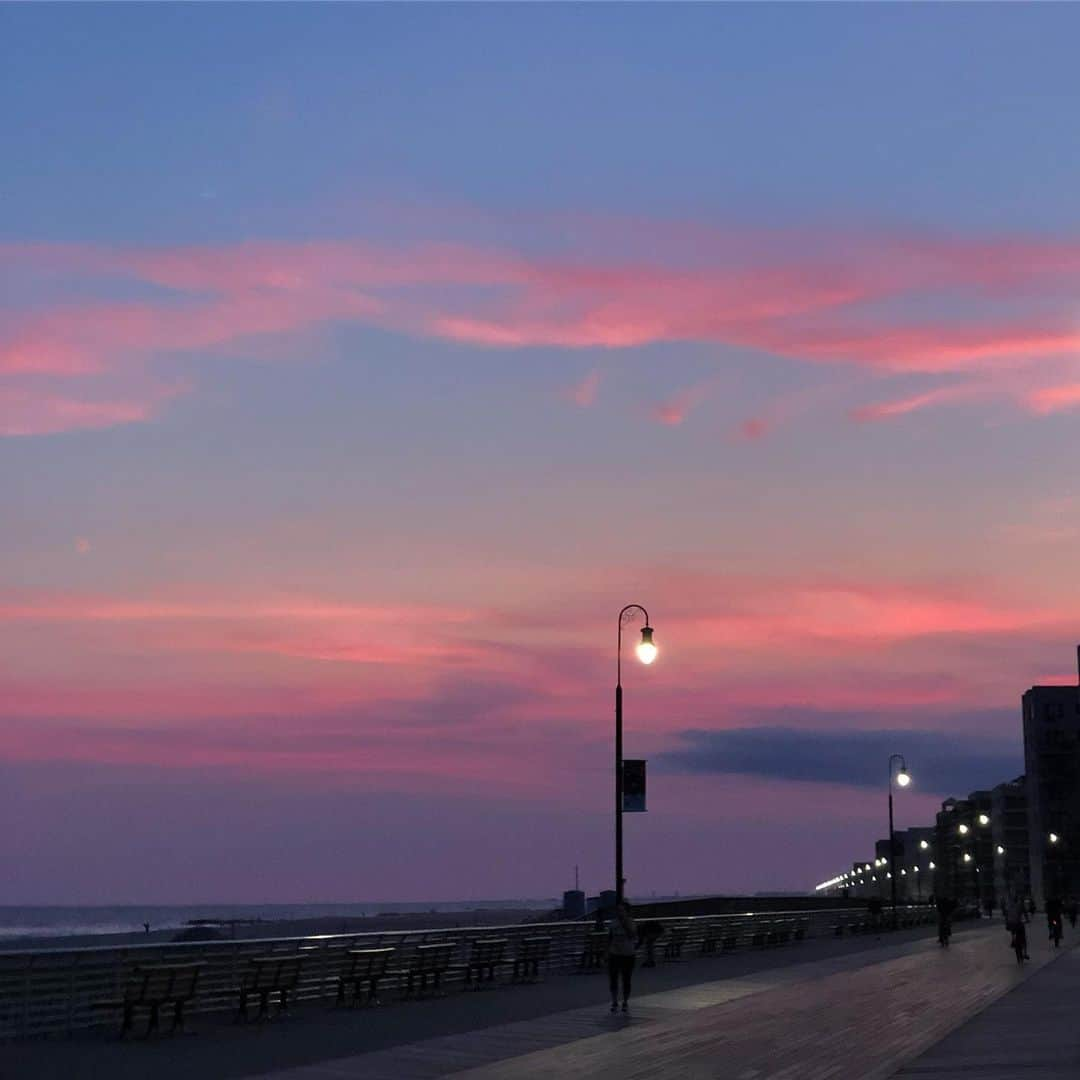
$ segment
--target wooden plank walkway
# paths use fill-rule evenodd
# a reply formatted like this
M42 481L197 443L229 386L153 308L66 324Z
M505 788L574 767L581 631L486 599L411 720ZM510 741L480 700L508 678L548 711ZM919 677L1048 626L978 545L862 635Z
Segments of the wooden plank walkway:
M544 1080L556 1075L621 1080L651 1077L738 1080L833 1080L840 1077L873 1080L886 1077L1053 958L1037 941L1032 965L1018 970L1001 926L959 937L948 952L924 941L765 972L741 979L717 980L645 996L634 1001L630 1018L609 1015L603 1004L266 1074L262 1080L418 1080L453 1075L459 1080Z
M1043 970L946 1037L897 1074L897 1080L1075 1080L1080 1074L1080 1028L1076 1016L1076 989L1080 979L1080 951L1074 950Z

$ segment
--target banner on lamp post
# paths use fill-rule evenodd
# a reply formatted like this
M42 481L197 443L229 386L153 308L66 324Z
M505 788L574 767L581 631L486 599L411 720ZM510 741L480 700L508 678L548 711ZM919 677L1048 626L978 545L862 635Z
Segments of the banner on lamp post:
M646 812L646 761L642 759L623 759L622 792L623 812Z

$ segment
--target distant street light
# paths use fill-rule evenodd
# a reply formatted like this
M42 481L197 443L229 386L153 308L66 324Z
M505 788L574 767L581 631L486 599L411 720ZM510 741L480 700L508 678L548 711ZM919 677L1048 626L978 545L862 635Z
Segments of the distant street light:
M889 760L889 778L888 799L889 821L889 877L891 882L890 889L892 920L892 928L897 929L895 857L896 844L894 830L893 803L893 784L894 776L898 786L907 787L910 782L910 776L907 771L906 762L902 754L891 754ZM893 761L899 762L899 769L894 772Z
M653 632L647 611L641 605L631 604L626 606L619 612L617 646L617 681L615 693L615 787L616 809L615 834L615 853L616 903L624 898L623 853L623 775L622 722L621 647L623 625L633 618L635 613L640 612L645 624L641 631L641 638L636 650L639 660L648 666L656 659L657 649L653 639Z
M921 840L919 845L921 850L927 850L930 845L926 839Z
M958 827L958 831L960 835L965 835L969 832L969 828L966 824L962 823Z
M984 826L988 826L990 822L990 818L986 813L981 813L978 817L978 821L979 825Z
M1004 855L1006 850L1003 846L999 844L996 848L997 855Z
M1051 844L1056 844L1059 840L1059 836L1054 832L1050 832L1048 839Z

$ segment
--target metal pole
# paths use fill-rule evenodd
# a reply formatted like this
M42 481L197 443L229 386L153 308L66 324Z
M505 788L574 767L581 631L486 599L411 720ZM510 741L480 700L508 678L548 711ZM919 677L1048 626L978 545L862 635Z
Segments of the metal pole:
M622 726L622 689L621 682L616 685L615 696L615 855L616 903L623 899L623 833Z
M645 625L649 626L650 622L647 610L639 604L628 604L620 611L618 621L617 652L617 679L615 691L615 865L616 903L624 899L623 852L623 784L622 709L621 663L621 645L623 621L630 612L639 611L644 617Z
M892 769L890 760L889 791L888 803L889 807L889 843L890 891L893 929L897 929L896 890L897 884L895 862L895 844L893 818Z

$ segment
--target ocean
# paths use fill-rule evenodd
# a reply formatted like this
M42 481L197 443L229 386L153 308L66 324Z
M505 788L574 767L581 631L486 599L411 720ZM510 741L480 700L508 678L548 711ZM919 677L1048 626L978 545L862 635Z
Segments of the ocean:
M483 910L548 910L559 905L557 900L518 899L493 901L475 900L444 902L374 902L301 904L234 904L71 906L0 906L0 943L32 938L141 933L147 921L155 931L181 929L194 919L256 919L268 921L345 917L359 918L388 913L398 914L447 913Z

